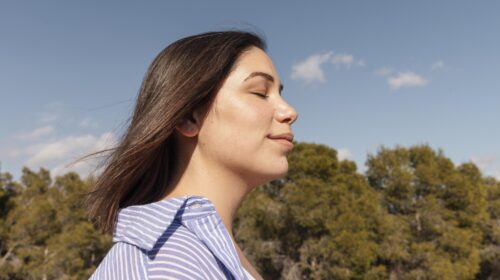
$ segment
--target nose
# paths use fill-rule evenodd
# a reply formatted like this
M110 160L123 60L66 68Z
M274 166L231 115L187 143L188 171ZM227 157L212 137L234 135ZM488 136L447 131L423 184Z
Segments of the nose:
M290 124L290 125L296 121L298 117L298 114L296 110L290 105L286 102L281 102L276 111L276 116L279 122L285 122Z

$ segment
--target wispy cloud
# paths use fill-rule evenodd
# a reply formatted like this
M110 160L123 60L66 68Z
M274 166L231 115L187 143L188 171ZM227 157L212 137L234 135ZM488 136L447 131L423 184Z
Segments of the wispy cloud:
M59 119L59 114L55 112L41 112L39 115L38 122L41 123L45 124L48 123L52 123Z
M364 60L360 59L357 62L352 55L348 54L335 54L331 59L331 63L337 66L337 69L341 67L341 66L345 66L348 70L352 65L362 67L366 66Z
M338 159L342 161L343 160L347 159L352 160L353 158L352 153L349 149L345 148L341 148L343 149L338 149L337 154Z
M354 66L362 67L366 65L363 59L356 60L353 55L347 54L335 54L331 51L325 53L319 54L313 54L303 61L295 64L292 67L291 79L302 80L307 84L320 83L324 83L326 80L324 72L322 67L327 64L331 64L335 65L338 70L342 67L349 69Z
M64 105L60 102L56 101L45 105L45 109L40 113L39 114L37 121L40 123L45 124L52 123L60 119L60 113Z
M444 68L445 65L443 61L441 60L439 60L432 64L431 69L431 71L434 71L439 69Z
M28 146L19 154L23 155L27 155L26 165L32 168L45 167L52 168L52 173L55 175L72 170L79 172L82 176L86 176L85 172L90 171L90 167L96 162L83 161L73 166L66 167L70 162L80 157L93 152L111 147L116 144L116 140L113 134L108 132L97 136L92 135L70 136L52 141L39 143Z
M474 164L478 166L478 168L482 170L486 170L491 167L492 167L493 163L497 160L497 157L494 155L485 155L481 156L472 156L470 159Z
M43 137L47 136L53 133L55 131L54 130L53 126L49 125L41 127L40 127L28 132L24 132L20 133L14 135L14 138L27 141L34 141L38 140Z
M493 175L493 176L496 180L500 181L500 169L498 169Z
M98 123L92 120L91 118L87 117L80 121L79 125L80 127L89 128L96 128L98 127Z
M75 171L83 176L87 176L97 164L97 159L103 159L98 156L88 158L79 162L72 164L74 161L86 155L112 147L117 143L114 134L109 132L101 134L89 133L89 128L96 128L100 125L91 117L79 117L72 115L73 111L67 111L61 102L54 102L41 105L42 109L34 115L35 119L33 123L39 123L38 127L32 129L26 128L20 131L10 133L5 141L0 141L0 158L5 159L8 165L14 165L25 166L35 169L42 167L49 169L54 176L64 172Z
M342 54L336 54L338 55L334 55L331 60L332 64L337 65L335 66L339 67L343 65L347 67L348 68L350 68L353 63L354 59L352 55Z
M383 67L379 68L375 70L375 74L382 77L386 77L390 75L393 71L391 68L387 67Z
M396 90L397 90L404 87L421 87L426 86L429 82L427 79L412 72L402 72L404 73L399 72L396 76L390 77L389 77L387 81L391 89Z
M475 155L470 157L469 160L473 162L481 171L483 174L487 174L491 176L500 181L500 170L499 161L500 157L498 155L490 154L486 154L484 155Z
M328 62L330 58L333 54L333 52L329 52L322 54L315 54L309 57L304 61L297 64L293 65L291 78L296 79L303 80L307 84L318 82L322 83L325 82L325 78L324 73L322 69L322 64Z

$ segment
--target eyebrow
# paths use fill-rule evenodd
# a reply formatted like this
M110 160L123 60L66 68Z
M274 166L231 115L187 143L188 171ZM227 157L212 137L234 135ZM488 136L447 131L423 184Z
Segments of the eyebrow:
M245 81L249 79L254 77L259 76L263 77L269 81L274 83L274 77L271 75L267 73L263 72L252 72L248 77L243 80ZM280 84L280 86L279 91L281 95L281 93L284 87L283 84Z

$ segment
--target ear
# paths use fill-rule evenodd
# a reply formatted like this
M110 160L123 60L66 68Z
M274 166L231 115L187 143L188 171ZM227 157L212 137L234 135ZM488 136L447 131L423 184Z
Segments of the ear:
M181 134L186 137L193 137L197 135L199 131L199 127L200 123L196 112L192 114L190 114L186 117L183 118L180 123L176 125L176 130Z

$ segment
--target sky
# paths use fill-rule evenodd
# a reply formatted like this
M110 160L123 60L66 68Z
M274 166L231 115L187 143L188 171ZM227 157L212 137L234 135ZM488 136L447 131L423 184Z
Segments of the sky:
M268 46L267 52L275 65L284 86L283 97L297 110L299 117L292 127L296 141L328 145L337 150L339 158L355 161L359 171L365 172L367 155L375 155L381 146L390 147L426 144L436 150L440 149L457 165L466 162L474 162L486 176L493 176L500 180L500 16L500 1L309 1L306 6L303 1L2 1L0 5L0 170L9 172L18 180L24 165L36 171L40 167L48 168L53 176L74 170L85 176L94 165L89 161L67 167L68 163L87 153L111 146L118 141L130 117L142 78L152 59L169 44L183 37L209 31L235 29L255 31L264 36Z

